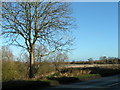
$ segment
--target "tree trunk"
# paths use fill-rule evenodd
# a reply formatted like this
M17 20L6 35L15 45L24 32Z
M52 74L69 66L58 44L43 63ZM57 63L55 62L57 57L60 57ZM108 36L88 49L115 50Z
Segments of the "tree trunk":
M33 78L34 76L34 51L32 50L29 52L30 56L30 65L29 74L29 78Z

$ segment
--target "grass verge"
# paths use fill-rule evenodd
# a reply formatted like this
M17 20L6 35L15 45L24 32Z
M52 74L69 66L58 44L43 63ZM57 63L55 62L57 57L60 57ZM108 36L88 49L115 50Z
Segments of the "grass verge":
M27 89L32 90L39 88L40 90L40 88L44 88L53 86L57 86L63 84L73 83L79 81L80 82L81 81L93 79L98 78L99 75L97 74L86 74L88 75L84 75L72 77L50 77L46 80L23 80L19 81L21 80L15 81L11 81L3 82L3 88L2 86L3 90L13 89L12 90L20 89L19 90Z

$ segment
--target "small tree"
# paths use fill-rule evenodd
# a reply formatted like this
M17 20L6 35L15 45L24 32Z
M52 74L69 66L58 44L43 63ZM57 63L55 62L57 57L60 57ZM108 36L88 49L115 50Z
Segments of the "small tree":
M99 57L99 60L106 60L108 58L106 56L103 56Z
M94 64L94 60L91 58L89 58L88 61L90 64Z
M102 62L104 63L102 64L107 64L108 62L107 61L107 57L106 56L102 56L98 59Z
M64 68L65 62L68 58L67 54L65 53L57 52L51 55L53 56L51 58L53 62L53 66L55 67L55 71L59 71L63 66Z
M5 46L2 46L1 51L2 55L1 53L1 60L13 60L14 56L12 52L9 47Z
M42 62L42 57L46 56L46 55L49 51L48 50L45 46L41 45L36 45L35 48L34 53L35 61L38 62Z

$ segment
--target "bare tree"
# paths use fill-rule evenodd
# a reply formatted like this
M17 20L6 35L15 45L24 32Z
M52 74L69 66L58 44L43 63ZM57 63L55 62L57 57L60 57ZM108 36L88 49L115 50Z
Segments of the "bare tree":
M2 18L3 16L2 23L2 30L3 28L2 37L3 35L7 42L9 41L8 45L13 45L18 46L24 48L29 52L30 62L30 71L29 76L31 79L34 75L34 68L33 70L34 62L35 62L34 55L35 45L39 45L41 44L47 48L48 52L41 56L49 55L51 53L56 51L57 50L68 50L70 45L71 45L72 40L73 39L69 38L69 31L72 25L72 19L70 15L69 3L57 2L3 2L2 5Z

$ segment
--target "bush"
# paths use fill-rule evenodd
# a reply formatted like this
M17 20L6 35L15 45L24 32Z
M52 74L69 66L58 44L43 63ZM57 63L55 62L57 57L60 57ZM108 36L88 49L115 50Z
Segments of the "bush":
M40 75L44 76L56 70L54 70L54 66L53 68L52 65L50 63L46 62L42 62L41 64L40 62L38 69L37 67L36 76L42 76Z
M2 71L2 80L4 81L13 80L17 80L23 78L27 77L26 76L27 71L26 73L27 69L23 63L13 61L7 60L3 60L2 63L2 68L3 66Z

